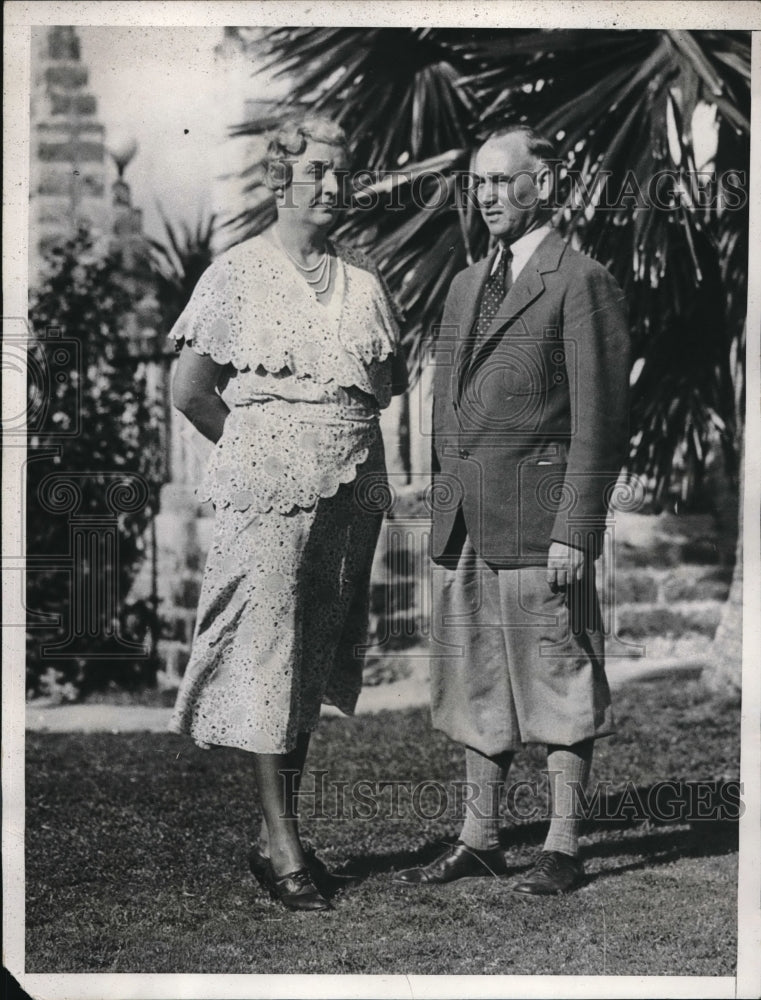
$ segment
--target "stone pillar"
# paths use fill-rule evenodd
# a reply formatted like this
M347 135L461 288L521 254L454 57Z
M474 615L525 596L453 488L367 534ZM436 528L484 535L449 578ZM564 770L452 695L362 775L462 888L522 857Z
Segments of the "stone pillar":
M157 648L164 667L158 677L159 684L166 688L175 688L179 682L189 655L201 586L203 568L210 543L213 524L212 510L206 511L199 506L192 484L172 481L161 488L160 511L155 520L155 534L157 542L157 589L162 636Z
M109 231L110 215L106 186L105 128L97 119L97 100L87 88L89 76L87 66L81 61L80 44L74 28L69 27L32 28L32 55L30 155L30 219L29 280L32 287L38 282L45 255L52 247L60 245L72 237L80 225L87 226L96 239Z

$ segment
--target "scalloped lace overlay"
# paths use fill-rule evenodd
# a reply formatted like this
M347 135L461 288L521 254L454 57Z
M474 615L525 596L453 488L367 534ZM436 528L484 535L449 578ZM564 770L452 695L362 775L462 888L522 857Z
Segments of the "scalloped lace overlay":
M210 459L204 478L196 493L202 502L212 500L217 508L230 506L239 511L250 509L263 512L273 509L285 515L295 507L309 508L319 499L334 496L340 485L355 480L357 466L365 462L381 437L376 408L368 409L352 402L349 393L336 386L333 401L316 403L288 401L277 399L234 408L227 419L223 435Z
M284 253L272 239L262 236L244 242L216 259L200 279L190 301L169 336L190 344L198 353L211 356L219 364L230 364L238 371L259 374L258 392L266 393L272 386L266 374L323 384L334 383L344 387L355 386L375 397L382 408L390 402L390 365L382 363L397 350L398 330L390 304L374 269L359 252L340 246L334 248L338 261L336 288L329 306L319 304Z
M311 506L321 497L334 496L341 484L350 482L380 436L378 415L391 399L391 361L398 344L398 330L389 299L376 272L362 255L345 247L334 247L339 262L334 293L327 307L317 301L278 244L265 236L244 242L218 258L202 276L189 303L169 335L219 363L231 365L232 375L222 395L232 409L197 492L201 501L211 501L218 507L284 513Z

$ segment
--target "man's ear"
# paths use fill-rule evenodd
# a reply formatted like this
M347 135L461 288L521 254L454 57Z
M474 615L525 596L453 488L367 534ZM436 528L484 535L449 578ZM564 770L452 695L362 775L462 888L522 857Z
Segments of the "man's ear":
M536 185L540 202L545 205L549 206L554 190L554 172L550 166L543 163L536 177Z

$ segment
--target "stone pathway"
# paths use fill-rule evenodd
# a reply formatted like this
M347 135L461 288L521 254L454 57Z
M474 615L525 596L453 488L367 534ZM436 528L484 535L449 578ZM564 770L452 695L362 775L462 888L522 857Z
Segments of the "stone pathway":
M26 729L39 732L165 732L171 713L171 708L104 704L44 705L40 700L28 704L26 710ZM411 675L395 682L364 688L358 704L357 714L373 714L387 710L397 710L428 705L428 659L423 655L412 659ZM698 675L704 664L698 659L616 659L609 663L607 671L611 688L615 689L630 682L645 681L668 674L681 677ZM337 716L341 714L337 709L327 706L322 710L325 716Z

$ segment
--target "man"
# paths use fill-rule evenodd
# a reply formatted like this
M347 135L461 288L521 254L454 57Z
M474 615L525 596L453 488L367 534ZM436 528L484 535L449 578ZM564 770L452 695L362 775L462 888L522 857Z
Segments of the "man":
M578 856L579 792L588 780L594 740L613 732L593 563L600 553L606 510L628 443L629 336L622 292L604 266L568 247L549 224L553 181L551 143L520 125L493 134L477 152L477 199L496 246L491 256L456 275L447 298L437 348L433 427L434 464L432 545L434 642L431 684L433 725L466 747L466 815L459 841L431 864L398 873L394 880L409 885L448 883L462 877L505 874L507 866L498 841L500 795L514 751L526 743L546 743L553 809L547 840L533 870L513 888L527 896L569 892L581 883L584 869Z

